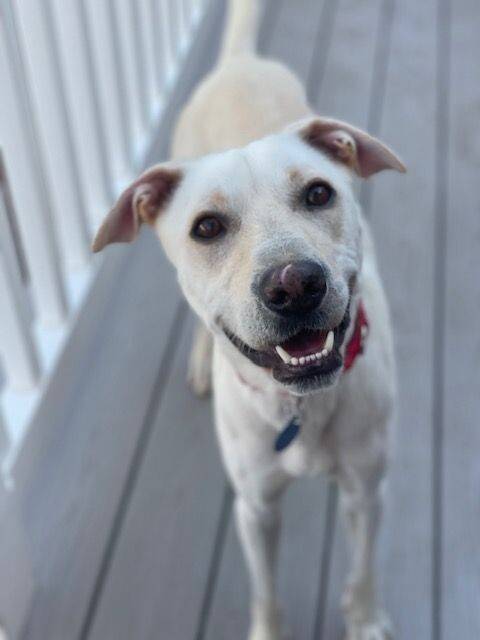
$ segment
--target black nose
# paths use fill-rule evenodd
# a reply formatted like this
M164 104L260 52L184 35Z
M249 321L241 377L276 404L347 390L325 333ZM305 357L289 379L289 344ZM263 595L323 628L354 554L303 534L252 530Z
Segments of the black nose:
M311 311L320 305L327 292L327 283L325 270L322 265L311 261L297 261L275 267L267 271L263 276L260 283L260 295L265 305L271 310L282 315L305 313Z

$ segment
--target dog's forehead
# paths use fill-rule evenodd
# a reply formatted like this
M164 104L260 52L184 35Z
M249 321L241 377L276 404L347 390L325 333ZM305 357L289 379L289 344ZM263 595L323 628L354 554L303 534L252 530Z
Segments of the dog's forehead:
M267 137L249 144L243 150L253 173L264 178L266 174L271 175L272 179L283 180L291 178L306 179L314 176L337 183L348 180L348 175L343 166L331 160L328 156L306 144L299 136L291 132L281 132Z
M196 161L192 174L193 180L197 186L206 189L217 189L222 186L234 192L240 187L244 187L251 179L250 169L246 161L243 149L233 149L220 153L206 156Z
M349 181L349 176L342 166L332 161L325 155L309 147L295 135L287 132L273 135L253 142L244 147L204 157L196 162L185 184L198 201L229 199L236 199L273 188L288 187L288 182L303 182L313 178L322 178L335 184Z

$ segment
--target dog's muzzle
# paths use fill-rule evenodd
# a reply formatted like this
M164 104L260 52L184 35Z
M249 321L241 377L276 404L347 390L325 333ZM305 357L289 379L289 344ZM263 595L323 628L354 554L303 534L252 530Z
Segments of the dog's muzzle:
M241 353L255 364L264 368L271 369L273 377L278 381L299 391L306 391L315 388L325 387L333 384L341 371L343 366L343 359L340 350L350 323L350 302L340 322L335 326L330 327L323 325L312 327L311 323L295 322L296 327L289 337L276 344L267 344L261 349L256 349L248 345L225 326L223 328L225 334Z

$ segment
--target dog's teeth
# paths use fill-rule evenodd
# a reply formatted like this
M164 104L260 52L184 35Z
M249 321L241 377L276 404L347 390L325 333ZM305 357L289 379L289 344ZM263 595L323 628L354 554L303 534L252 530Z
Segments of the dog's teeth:
M291 362L291 358L289 354L280 346L279 345L275 347L275 349L277 353L285 364L290 364Z
M333 330L330 330L327 336L327 338L325 344L324 351L326 350L328 354L332 350L334 343L334 334Z
M284 363L295 366L313 362L327 356L331 351L334 345L334 332L332 330L328 332L325 342L323 350L319 352L306 355L299 358L291 357L279 344L275 348L278 355Z

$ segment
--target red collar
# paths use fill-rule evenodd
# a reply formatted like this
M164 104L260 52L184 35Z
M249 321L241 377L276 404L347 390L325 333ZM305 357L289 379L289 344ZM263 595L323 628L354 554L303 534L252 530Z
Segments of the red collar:
M364 352L365 344L369 330L369 324L363 303L360 299L358 306L353 333L346 347L345 352L343 373L345 373L353 367L358 356ZM237 376L242 383L255 391L259 391L261 390L247 382L237 371ZM285 391L284 393L289 393Z
M354 330L352 335L346 347L344 362L344 372L346 372L352 368L358 356L363 353L366 339L368 337L369 325L363 303L361 300L358 306Z

